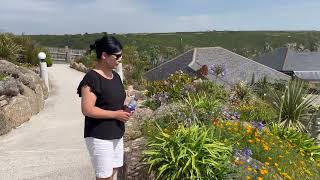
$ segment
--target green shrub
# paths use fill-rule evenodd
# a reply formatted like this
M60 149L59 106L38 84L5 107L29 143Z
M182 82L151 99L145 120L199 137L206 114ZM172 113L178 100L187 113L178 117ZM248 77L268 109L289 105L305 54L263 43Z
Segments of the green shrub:
M224 179L231 171L231 163L230 163L232 156L231 151L231 147L213 139L209 130L204 127L194 125L189 128L185 128L184 126L180 126L170 135L166 133L160 128L158 133L153 136L149 137L147 144L147 149L144 153L147 165L149 166L149 171L153 171L156 175L158 179L173 179L171 180L180 179Z
M159 100L149 99L147 100L142 104L145 106L151 108L149 109L155 110L161 106L161 102Z
M181 71L177 71L175 74L171 74L165 81L155 81L147 82L146 88L147 90L147 96L151 97L152 96L157 94L166 93L169 95L169 99L173 101L176 100L181 100L183 97L183 93L182 93L185 86L190 84L193 82L194 78L188 75Z
M85 65L85 66L89 68L93 68L95 66L96 60L96 55L94 51L90 51L92 52L89 52L84 56L79 59L79 63L80 62Z
M22 46L16 43L15 43L13 39L14 35L8 34L0 34L0 58L3 58L9 61L16 61L17 57L16 56L18 53L22 51Z
M196 94L201 93L205 93L209 96L219 100L222 102L226 102L228 99L230 95L229 94L224 87L225 86L219 85L218 84L208 81L204 81L202 82L196 83L194 84L195 92Z
M237 108L237 109L241 116L240 115L240 120L249 121L261 121L265 123L269 124L273 121L274 121L276 117L276 113L272 106L265 102L260 100L253 100L252 98L251 102L247 103L241 103Z
M217 117L219 115L221 107L221 103L217 100L215 96L208 95L205 93L200 93L202 94L198 94L188 95L187 98L183 98L187 108L183 109L184 111L180 112L183 113L188 117L194 122L196 123L200 122L205 124L210 123L210 120Z

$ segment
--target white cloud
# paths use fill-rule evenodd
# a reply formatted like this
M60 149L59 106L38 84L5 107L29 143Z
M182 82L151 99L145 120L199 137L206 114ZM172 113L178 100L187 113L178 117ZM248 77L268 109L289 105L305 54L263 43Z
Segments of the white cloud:
M268 30L285 29L320 29L315 25L320 16L319 9L320 3L316 1L305 3L292 3L288 5L283 3L275 4L270 3L267 7L260 7L244 9L237 8L208 13L194 14L184 11L183 6L175 8L174 16L164 10L153 11L154 7L150 6L151 2L144 0L80 0L76 1L58 0L1 0L0 11L0 30L18 33L24 32L28 34L66 34L102 32L117 33L140 32L161 32L184 31L225 30L247 30L264 29Z

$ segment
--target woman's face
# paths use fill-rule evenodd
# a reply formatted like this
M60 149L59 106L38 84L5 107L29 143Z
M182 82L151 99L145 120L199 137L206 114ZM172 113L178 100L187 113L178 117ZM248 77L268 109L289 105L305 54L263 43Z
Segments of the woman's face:
M106 53L105 55L106 59L106 62L109 67L113 69L114 69L119 65L117 64L121 63L122 57L122 53L120 50L120 52L109 54Z

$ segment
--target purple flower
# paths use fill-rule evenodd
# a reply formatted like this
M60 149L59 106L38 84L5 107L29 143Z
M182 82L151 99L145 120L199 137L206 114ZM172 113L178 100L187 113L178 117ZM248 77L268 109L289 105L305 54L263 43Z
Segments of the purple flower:
M256 128L261 131L262 129L263 131L264 125L261 121L259 122L252 122L252 125Z
M251 150L252 149L246 148L244 148L241 152L241 153L244 157L248 158L253 154Z
M210 65L208 69L209 73L213 75L218 76L224 77L226 73L226 69L224 64L214 64Z

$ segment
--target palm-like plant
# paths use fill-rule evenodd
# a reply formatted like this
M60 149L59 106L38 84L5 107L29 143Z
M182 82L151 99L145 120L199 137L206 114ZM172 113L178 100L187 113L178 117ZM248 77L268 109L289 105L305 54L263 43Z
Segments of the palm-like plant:
M305 133L307 130L307 126L310 122L310 116L309 111L312 103L317 97L308 96L307 89L304 88L305 84L302 80L296 80L289 81L286 89L282 93L278 93L274 90L270 90L271 94L272 103L273 107L277 110L278 114L278 122L281 127L295 128L300 131Z

